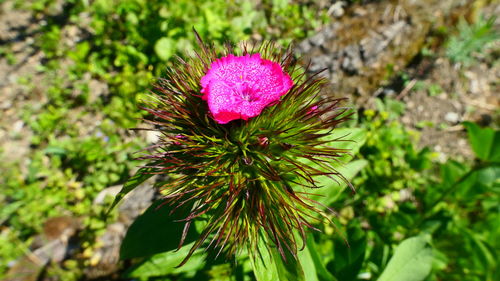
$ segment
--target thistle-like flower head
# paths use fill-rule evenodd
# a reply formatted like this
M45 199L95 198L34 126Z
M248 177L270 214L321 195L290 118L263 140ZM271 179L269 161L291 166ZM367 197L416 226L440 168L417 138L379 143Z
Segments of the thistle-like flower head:
M321 187L315 179L318 174L341 178L332 164L347 151L334 148L334 143L326 138L337 125L349 117L345 109L339 106L343 99L320 98L319 93L325 82L322 78L314 77L307 78L295 63L290 51L278 52L272 43L266 43L250 52L246 46L235 48L230 47L219 53L200 41L201 51L186 60L179 59L175 66L167 70L166 78L159 80L144 108L153 116L146 121L155 125L161 136L160 141L151 147L152 154L145 157L155 172L169 174L168 178L162 185L164 203L173 206L174 211L187 208L184 236L179 238L182 244L188 230L194 221L199 220L205 223L198 240L191 249L191 254L200 246L216 248L231 255L248 246L253 253L261 239L276 247L284 258L286 252L295 254L305 238L305 232L323 211L316 202L309 198L309 190Z

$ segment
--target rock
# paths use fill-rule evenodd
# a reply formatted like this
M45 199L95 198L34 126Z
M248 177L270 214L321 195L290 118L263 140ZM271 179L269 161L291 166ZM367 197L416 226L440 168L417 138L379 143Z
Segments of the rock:
M113 198L118 194L122 187L122 185L116 185L114 186L108 187L100 191L96 197L94 198L93 203L95 205L102 205L104 202L106 197L113 197Z
M157 190L152 186L158 177L155 176L137 187L123 198L118 207L118 221L112 223L108 225L104 234L98 237L96 245L101 245L94 250L90 259L90 266L85 269L85 276L90 279L101 278L109 275L115 272L119 269L119 255L121 243L125 235L128 228L132 223L145 209L149 207L157 195ZM116 196L121 189L122 185L118 185L107 188L100 193L98 195L94 201L95 204L102 204L106 196L111 195Z
M119 269L119 253L121 244L126 232L125 224L117 222L107 226L105 233L97 239L97 243L104 246L95 249L90 259L90 267L85 269L85 274L88 278L92 279L108 275Z
M337 1L339 2L335 2L333 5L332 4L328 10L327 14L330 15L331 15L336 18L339 18L343 16L345 12L344 8L346 5L347 4L343 1Z
M152 186L157 177L153 177L152 179L140 185L126 196L121 204L118 208L119 212L119 221L124 223L128 227L133 221L139 215L148 207L149 207L157 195L157 190Z
M453 125L457 124L460 120L460 115L454 112L447 112L445 115L444 120Z
M3 281L37 281L44 268L45 264L39 264L38 261L32 259L28 257L23 257L10 268L4 277Z
M158 142L161 135L161 133L159 131L149 130L147 131L146 132L146 139L147 143L154 144Z
M306 65L311 62L309 73L314 73L321 69L328 69L323 74L331 80L332 84L326 91L362 99L361 103L371 96L376 88L391 74L403 69L420 50L428 33L434 24L438 26L448 21L452 17L458 17L468 12L469 7L473 1L469 0L458 1L450 0L402 0L400 1L376 1L361 5L354 5L346 12L346 16L336 20L318 33L298 44L296 51L303 55L302 63ZM343 4L335 4L334 10Z
M24 122L22 120L18 120L15 122L14 123L12 127L13 133L20 133L24 126Z
M78 218L66 216L49 218L44 224L42 237L38 237L31 247L36 247L36 249L16 261L6 274L4 281L37 281L45 266L50 262L58 263L64 260L68 254L70 246L70 238L74 236L80 227L80 222Z
M80 221L78 218L67 216L56 217L50 218L44 223L43 228L43 233L46 239L50 241L58 239L66 241L75 234L80 227Z

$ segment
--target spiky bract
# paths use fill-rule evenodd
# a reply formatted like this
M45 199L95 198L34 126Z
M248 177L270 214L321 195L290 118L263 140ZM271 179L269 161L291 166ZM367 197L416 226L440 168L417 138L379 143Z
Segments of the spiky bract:
M203 44L200 39L201 50L187 60L178 59L176 66L167 70L166 78L159 80L144 108L154 116L147 121L154 124L161 135L160 141L151 148L155 152L143 158L149 159L157 173L164 173L171 176L162 185L165 203L171 205L176 209L188 206L190 213L184 218L185 230L181 242L181 246L193 220L202 219L206 221L204 228L186 260L200 246L213 247L232 255L245 246L250 246L250 253L254 253L260 238L273 242L284 258L287 250L294 255L305 238L305 229L314 227L310 224L318 218L317 213L324 214L318 204L309 198L306 189L320 187L315 180L315 175L330 175L342 178L331 164L347 151L332 147L332 142L324 139L338 124L347 119L346 109L339 106L343 99L318 98L325 80L317 77L307 78L296 65L290 51L278 52L272 43L266 43L251 51L245 46L237 48L228 47L219 54L211 47ZM248 120L235 120L225 124L218 124L210 114L207 104L202 98L200 81L213 61L229 54L244 55L258 52L265 59L280 63L281 67L293 78L294 86L277 103L264 109L261 114ZM307 166L301 162L315 163Z

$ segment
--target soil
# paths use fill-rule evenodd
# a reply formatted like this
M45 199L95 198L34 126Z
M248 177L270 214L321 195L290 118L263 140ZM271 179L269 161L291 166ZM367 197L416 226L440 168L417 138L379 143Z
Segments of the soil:
M4 56L0 56L0 150L3 154L3 162L10 162L23 160L29 151L30 140L32 133L26 126L24 121L20 118L19 114L22 108L35 106L43 103L43 90L37 87L30 89L18 82L21 77L30 77L36 86L42 81L44 76L35 69L39 65L43 57L42 52L34 48L34 39L32 36L35 28L32 22L32 17L29 12L19 11L12 12L14 5L10 2L5 2L0 5L0 40L2 48L8 48L11 53L11 59Z
M466 132L459 122L466 121L478 122L483 125L498 124L500 65L498 61L500 42L496 42L490 46L481 54L473 54L474 63L468 66L452 63L446 55L443 36L438 34L430 38L426 32L422 34L422 28L428 28L428 18L421 18L426 11L433 10L432 5L422 6L413 1L401 1L388 3L376 2L365 5L351 7L347 16L336 21L308 39L298 44L298 51L304 55L304 65L310 64L309 72L314 73L322 69L327 69L321 73L332 82L326 94L349 97L360 109L375 107L375 98L393 97L405 103L407 109L399 121L408 128L420 132L419 148L427 147L439 153L439 158L442 162L449 158L472 158L472 154L466 138ZM460 16L472 17L476 14L483 14L486 19L500 13L500 4L491 4L474 11L465 9L475 3L463 1L464 5L454 2L447 7L449 16L436 15L434 19L443 24L459 20ZM432 54L428 57L423 56L418 52L422 46L430 46ZM388 65L394 79L384 80L388 73ZM500 20L496 18L495 29L500 31ZM399 76L402 72L407 76L406 81ZM435 23L432 28L443 28ZM388 19L384 16L388 14L392 16ZM444 1L438 5L447 5ZM416 46L409 46L412 42Z
M420 131L421 135L419 147L429 147L433 150L440 153L441 159L464 157L469 158L473 156L466 138L466 133L459 122L466 121L476 122L484 126L495 124L499 124L498 110L500 103L500 89L499 85L500 71L500 64L478 60L476 64L469 67L462 67L456 64L452 64L448 59L441 56L431 63L427 58L414 68L409 70L410 75L418 77L423 66L432 63L431 69L418 81L441 91L432 95L429 88L425 89L410 90L410 93L403 96L404 92L400 92L399 98L407 105L406 113L401 117L401 122L410 128ZM498 43L495 48L489 49L486 57L492 56L492 52L500 47Z

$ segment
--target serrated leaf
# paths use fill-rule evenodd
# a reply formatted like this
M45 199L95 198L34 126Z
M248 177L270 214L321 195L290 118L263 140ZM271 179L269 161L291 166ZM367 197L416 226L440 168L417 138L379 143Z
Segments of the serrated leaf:
M417 236L405 240L397 247L393 256L381 275L377 280L380 281L399 281L403 280L408 281L420 281L425 279L431 270L433 258L432 250L429 245L429 240L428 236Z

